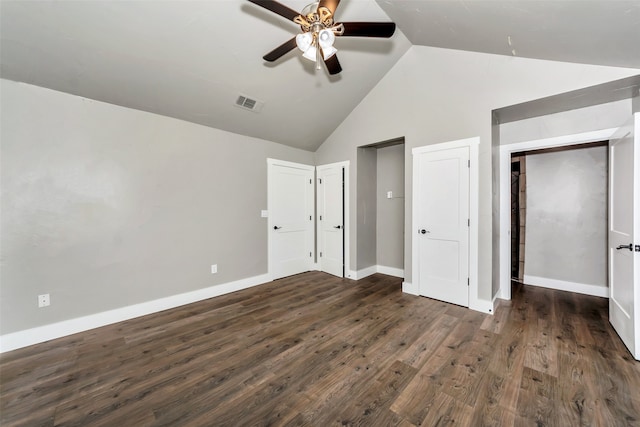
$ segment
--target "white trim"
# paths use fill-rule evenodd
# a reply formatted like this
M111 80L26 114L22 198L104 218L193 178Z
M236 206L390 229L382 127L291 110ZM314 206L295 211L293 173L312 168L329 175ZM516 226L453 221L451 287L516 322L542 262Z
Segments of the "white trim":
M554 279L534 276L524 275L523 280L526 285L534 286L558 290L572 292L600 297L609 298L609 288L603 285L598 285L578 283Z
M469 141L470 155L471 164L469 174L470 184L469 193L470 200L469 207L469 215L471 222L469 232L469 277L470 281L469 298L469 308L477 311L493 313L493 310L486 310L484 300L478 299L479 287L479 281L478 283L479 271L478 251L479 245L479 187L480 183L479 166L479 150L480 138L478 137L473 141Z
M473 137L464 139L429 145L424 146L416 147L412 149L412 155L420 154L424 153L461 148L470 147L474 145L479 146L480 141L480 137Z
M412 295L419 296L419 290L410 282L406 282L406 281L402 283L402 292L405 293Z
M412 149L413 161L413 167L412 222L412 230L417 230L417 204L419 187L417 180L416 154L457 148L468 147L470 163L469 178L469 216L470 220L469 235L469 308L478 311L489 313L493 312L493 306L491 301L482 300L478 298L478 275L479 221L479 153L480 137L473 137L465 139L414 148ZM411 285L411 290L419 290L417 239L412 238L412 279L416 285Z
M402 269L391 267L384 266L380 265L377 265L377 272L383 274L392 276L400 278L404 278L404 270Z
M470 309L484 313L493 315L495 311L496 304L496 300L495 298L491 301L476 298L471 307L471 298L470 300Z
M270 165L278 165L282 166L296 168L312 171L316 170L314 165L310 165L298 163L271 158L267 158L267 164Z
M353 272L350 271L350 240L349 236L350 232L350 224L349 207L350 203L349 196L349 184L350 168L349 170L350 161L342 161L329 164L321 165L315 167L316 173L316 179L318 176L318 170L324 168L339 167L343 167L345 172L344 175L344 219L345 223L343 224L344 230L344 270L346 278L353 278ZM316 250L315 254L319 253L318 247L320 240L320 223L317 219L317 214L315 227L316 229L316 241L314 246ZM319 206L318 198L320 193L317 190L317 181L315 182L316 188L315 192L316 202L316 207ZM321 271L321 262L317 261L318 270Z
M359 280L377 273L388 275L400 278L404 278L404 270L399 268L390 267L378 265L373 265L360 270L354 271L348 271L347 277L353 280Z
M356 271L354 280L360 280L364 278L374 274L378 272L377 269L377 265L374 265L369 267Z
M634 203L634 219L633 224L634 236L634 244L640 244L640 153L636 150L639 150L640 128L640 111L633 113L634 127L634 151L634 189L633 193ZM640 262L638 257L640 254L636 254L634 264L634 318L633 318L635 334L635 348L633 352L635 360L640 360L640 309L639 305L640 301ZM635 100L640 105L640 92Z
M0 336L0 353L9 351L96 328L150 314L230 293L256 286L270 281L268 273L193 291L107 311L25 330L7 334Z
M511 299L510 290L510 284L509 286L509 292L507 292L506 287L502 286L501 287L496 294L496 297L505 300L509 300ZM510 283L511 285L511 282L509 282Z
M499 279L500 289L498 293L502 299L511 300L510 254L510 234L511 222L510 209L511 187L510 177L511 159L511 154L515 152L585 143L600 141L609 139L619 128L610 128L601 130L535 140L504 145L500 146L500 173L499 177L500 209L499 250L500 264Z

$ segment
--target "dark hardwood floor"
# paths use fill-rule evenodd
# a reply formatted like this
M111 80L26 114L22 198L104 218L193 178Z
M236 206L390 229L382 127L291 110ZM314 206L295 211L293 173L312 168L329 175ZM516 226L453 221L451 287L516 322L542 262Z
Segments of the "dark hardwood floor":
M379 274L357 282L338 279L323 273L312 272L261 285L250 289L7 353L0 356L0 423L4 426L91 426L250 426L254 425L315 426L346 425L375 426L633 426L640 425L640 362L635 362L608 323L606 299L514 284L513 300L500 306L493 317L422 297L401 294L401 280Z

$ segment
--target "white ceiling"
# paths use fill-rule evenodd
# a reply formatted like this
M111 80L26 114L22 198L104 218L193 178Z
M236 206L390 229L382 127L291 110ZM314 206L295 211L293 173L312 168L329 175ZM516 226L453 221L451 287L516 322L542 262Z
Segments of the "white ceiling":
M312 64L293 51L274 64L264 63L262 56L300 31L296 25L245 0L175 1L132 1L0 0L0 76L123 106L134 108L313 151L317 148L413 44L504 54L535 58L640 68L640 1L603 0L599 1L574 0L536 1L512 0L439 1L342 0L336 15L339 21L395 21L399 29L391 39L339 38L336 45L343 72L337 76L330 76L324 71L314 71ZM233 106L239 93L266 102L260 113L248 112ZM300 11L310 0L281 0L283 4Z

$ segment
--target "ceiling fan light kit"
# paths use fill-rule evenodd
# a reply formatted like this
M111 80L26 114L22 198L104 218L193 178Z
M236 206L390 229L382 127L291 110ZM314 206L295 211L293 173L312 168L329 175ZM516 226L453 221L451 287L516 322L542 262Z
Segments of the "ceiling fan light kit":
M339 74L342 70L336 54L338 50L333 46L337 36L346 36L390 38L395 31L395 24L391 22L386 23L374 22L335 23L333 17L340 0L321 0L307 5L300 14L275 0L247 0L296 23L301 27L302 33L278 47L264 56L264 60L272 62L285 55L296 47L303 52L303 57L316 63L316 70L321 68L320 62L324 62L330 74Z

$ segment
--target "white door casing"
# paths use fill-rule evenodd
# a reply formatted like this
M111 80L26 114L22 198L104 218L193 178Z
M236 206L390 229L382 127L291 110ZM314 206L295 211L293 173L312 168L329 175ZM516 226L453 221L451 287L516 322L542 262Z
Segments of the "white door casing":
M477 297L477 169L474 168L473 179L471 179L470 159L477 160L479 137L463 140L417 148L413 149L413 246L413 287L421 295L469 307L486 312L492 312L492 307L490 303L482 304Z
M630 122L621 127L611 139L609 146L609 195L609 288L609 317L611 324L634 357L640 359L640 286L639 276L640 236L640 113L636 113Z
M344 277L347 271L345 260L347 254L345 244L347 232L345 223L347 218L345 210L346 202L345 196L346 192L346 178L348 174L348 162L340 162L317 167L317 212L318 266L320 270L339 277Z
M315 168L311 166L267 158L268 166L268 256L269 274L272 280L311 270L313 269L314 251L314 208L315 188L313 181Z
M511 231L511 184L510 180L511 172L511 153L557 147L594 142L598 141L609 140L616 131L615 127L600 130L522 142L500 146L500 161L499 170L500 182L499 186L500 200L499 258L499 299L511 300L511 276L510 272L511 252L511 243L510 239Z

